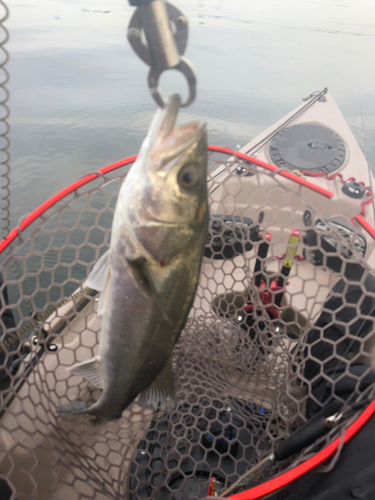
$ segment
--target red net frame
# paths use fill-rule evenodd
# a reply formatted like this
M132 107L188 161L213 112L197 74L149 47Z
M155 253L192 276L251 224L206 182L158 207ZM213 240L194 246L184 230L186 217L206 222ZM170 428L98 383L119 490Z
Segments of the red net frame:
M9 234L0 244L0 253L4 252L18 236L22 237L22 233L34 222L53 206L78 189L101 176L132 163L136 160L137 156L135 155L107 166L94 173L85 176L61 191L52 197L35 210L28 216L24 218L17 228L13 229ZM342 438L337 438L311 458L296 466L290 470L256 487L250 489L233 497L239 500L247 500L260 498L287 485L292 481L305 474L332 456L338 448ZM222 154L257 165L273 173L290 180L300 185L313 190L325 197L331 198L334 194L311 182L301 178L287 171L283 170L239 152L235 152L227 148L223 148L218 146L209 146L210 151ZM371 417L375 411L375 402L372 402L351 424L345 431L344 442L346 442L354 436Z

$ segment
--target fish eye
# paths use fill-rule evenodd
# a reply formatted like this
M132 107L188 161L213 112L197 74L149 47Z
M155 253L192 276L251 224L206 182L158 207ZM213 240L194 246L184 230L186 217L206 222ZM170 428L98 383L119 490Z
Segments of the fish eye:
M194 165L185 165L180 171L178 175L178 184L186 190L192 190L198 186L200 180L199 173L197 169Z

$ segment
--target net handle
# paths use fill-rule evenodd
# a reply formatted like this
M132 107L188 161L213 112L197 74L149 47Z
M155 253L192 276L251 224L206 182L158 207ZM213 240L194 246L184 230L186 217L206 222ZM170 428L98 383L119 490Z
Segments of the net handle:
M9 233L0 243L0 254L15 240L17 236L45 212L58 202L76 190L97 178L119 168L134 162L139 155L134 155L104 167L93 173L87 175L76 181L53 196L24 218L18 226L12 229ZM208 151L222 153L230 156L234 156L241 160L248 161L280 175L304 186L312 190L329 198L333 198L333 193L329 191L288 171L283 170L275 166L243 153L219 146L209 145Z
M256 500L275 492L301 477L320 465L332 456L337 450L343 437L339 436L335 440L309 459L299 465L288 471L262 484L240 493L227 497L233 500ZM369 405L348 428L345 432L342 443L346 444L354 435L358 433L361 429L375 413L375 399Z

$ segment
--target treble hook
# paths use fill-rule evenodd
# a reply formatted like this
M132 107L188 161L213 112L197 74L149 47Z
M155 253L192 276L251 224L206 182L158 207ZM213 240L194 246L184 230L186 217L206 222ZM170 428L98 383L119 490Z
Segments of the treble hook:
M162 97L159 87L159 81L162 73L167 70L174 69L181 72L185 77L188 83L189 93L187 100L180 107L186 107L194 101L196 96L196 78L194 69L190 62L182 56L186 48L188 36L188 22L186 16L175 6L163 0L129 0L130 5L138 6L129 23L127 35L129 42L136 54L151 68L148 75L148 83L151 94L160 107L165 107L167 101ZM142 29L144 33L147 43L142 42ZM173 34L171 25L176 28Z

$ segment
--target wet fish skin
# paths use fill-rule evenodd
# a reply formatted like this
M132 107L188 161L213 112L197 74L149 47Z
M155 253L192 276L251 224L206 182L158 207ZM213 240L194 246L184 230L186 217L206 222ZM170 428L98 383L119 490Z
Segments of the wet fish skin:
M174 396L170 367L171 353L185 323L195 295L208 226L207 175L207 148L205 126L197 121L177 128L175 123L179 106L179 99L174 95L165 109L157 112L137 159L120 190L113 223L111 244L107 256L102 259L109 269L90 276L88 284L105 279L105 284L95 287L102 290L99 306L102 317L102 326L98 361L93 359L90 369L97 363L100 372L103 390L100 399L90 408L79 406L76 402L59 409L58 414L65 415L86 412L102 420L118 419L136 397L151 386L154 390L151 399L156 405L158 397ZM71 367L73 373L82 372L82 368Z

